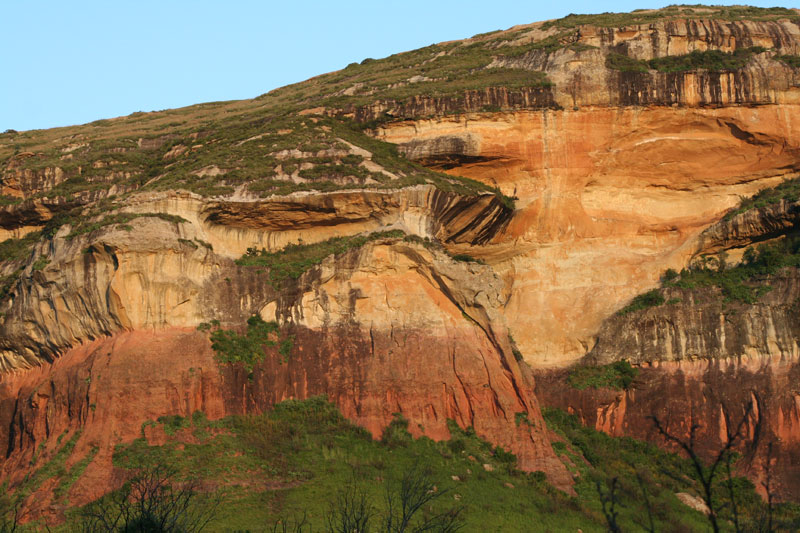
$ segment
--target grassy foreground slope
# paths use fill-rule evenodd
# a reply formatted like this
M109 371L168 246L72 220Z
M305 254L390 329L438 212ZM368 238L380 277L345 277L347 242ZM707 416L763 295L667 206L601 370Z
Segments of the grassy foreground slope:
M210 421L199 411L190 418L166 417L145 425L141 431L164 445L150 445L145 437L116 449L113 463L128 475L161 464L173 465L179 474L174 481L202 479L202 493L221 498L208 531L263 531L304 516L312 531L326 531L326 517L344 491L355 488L365 494L376 530L386 512L386 489L394 490L406 472L424 472L442 495L421 510L422 516L459 509L459 523L465 531L607 531L602 502L608 499L610 487L615 486L617 520L623 531L644 530L652 525L658 531L705 531L705 517L681 503L675 493L697 494L698 486L687 461L645 443L626 438L617 439L581 426L576 418L559 410L546 410L545 419L556 436L554 447L576 477L575 496L554 489L540 472L524 473L516 469L514 456L453 425L450 441L436 442L426 438L413 439L407 431L407 423L399 414L379 442L372 440L368 433L346 421L332 404L320 397L302 401L288 400L267 414ZM764 517L765 506L746 479L734 479L743 522L753 525ZM68 510L61 532L78 529L88 508ZM44 465L47 474L62 475L65 483L75 482L71 473L52 465ZM799 516L794 506L776 509L777 518L788 521ZM66 498L69 490L62 490L59 497ZM41 477L33 472L31 483Z

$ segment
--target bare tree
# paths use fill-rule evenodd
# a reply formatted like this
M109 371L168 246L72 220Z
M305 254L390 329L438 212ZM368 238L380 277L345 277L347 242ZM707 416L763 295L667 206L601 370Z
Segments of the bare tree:
M438 490L429 471L423 469L418 465L414 465L411 469L407 470L401 479L396 494L389 485L386 492L387 513L385 519L386 533L403 533L407 531L419 532L432 531L443 533L448 533L457 531L463 527L460 518L463 508L457 507L440 512L426 515L419 514L427 506L447 493L449 489Z
M464 507L458 506L435 512L431 508L434 502L449 493L449 489L438 489L430 472L416 464L407 470L398 482L386 484L386 513L377 529L390 533L454 533L463 528L462 512ZM340 492L332 503L326 518L328 531L335 533L368 533L372 527L376 512L366 492L354 479Z
M326 517L327 529L332 533L368 533L370 529L370 523L374 514L374 509L365 490L352 480L337 496L332 504Z
M214 516L219 504L219 498L204 497L199 493L199 480L181 481L177 479L177 472L173 467L161 464L141 469L119 490L87 507L84 512L83 531L87 533L136 532L165 532L196 533L202 531Z
M617 505L619 504L617 491L618 485L618 478L614 477L604 490L600 481L596 481L596 488L599 495L603 513L611 533L622 533L617 521L618 514Z
M311 533L312 529L307 519L307 514L304 513L301 519L281 519L275 522L272 529L272 533Z
M754 404L752 400L746 406L744 414L737 424L731 425L727 410L723 407L723 411L726 421L726 436L721 448L712 459L708 467L706 467L697 450L697 431L701 426L695 423L690 426L688 439L684 439L670 432L656 416L650 417L659 433L668 441L675 444L684 451L689 458L703 490L701 495L709 511L707 516L714 532L718 533L720 529L718 513L720 509L716 502L714 482L721 466L727 465L728 483L729 491L732 498L731 506L736 531L741 531L738 521L738 508L733 488L731 467L732 455L732 449L743 436L747 421L754 409ZM761 424L759 419L756 424Z
M773 484L772 470L773 450L774 442L770 441L767 445L767 449L764 472L764 479L761 483L766 493L766 508L756 526L753 530L757 530L760 533L772 533L779 530L779 526L775 524L774 510L775 500L775 488Z

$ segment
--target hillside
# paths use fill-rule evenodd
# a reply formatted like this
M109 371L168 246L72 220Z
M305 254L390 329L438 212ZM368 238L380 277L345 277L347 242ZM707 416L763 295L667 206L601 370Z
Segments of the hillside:
M560 440L542 417L542 405L566 408L595 429L665 444L647 418L657 412L683 431L700 408L706 457L718 448L725 411L739 413L752 396L758 399L757 414L737 468L763 492L767 442L775 442L780 497L796 495L800 452L800 397L792 384L798 368L797 267L793 245L800 173L800 11L781 8L675 6L620 14L580 15L520 26L360 63L244 101L212 103L110 119L71 128L0 133L0 442L6 451L0 474L10 491L30 483L31 466L61 456L68 468L89 458L69 487L54 495L56 480L31 488L25 504L37 515L64 518L63 495L75 506L85 505L125 478L114 451L140 437L140 427L161 417L202 413L212 421L262 414L281 401L326 396L346 418L379 439L400 412L412 437L446 441L467 427L490 448L512 452L520 471L545 473L534 482L588 498L581 471L553 445ZM642 372L629 390L602 383L579 389L568 385L575 368L596 369L626 359Z

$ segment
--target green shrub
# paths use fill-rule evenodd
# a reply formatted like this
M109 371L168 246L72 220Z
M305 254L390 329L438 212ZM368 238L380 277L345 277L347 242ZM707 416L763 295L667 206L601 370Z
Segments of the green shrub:
M609 388L617 390L627 390L638 375L639 370L631 366L629 362L625 360L621 360L607 365L599 366L578 366L573 368L568 375L567 382L574 388L581 390L588 388Z
M247 329L245 334L241 335L232 330L219 329L211 333L212 348L215 352L215 359L220 364L241 364L251 375L255 365L265 358L267 348L274 347L280 343L280 353L287 358L292 348L292 341L290 337L279 341L279 325L275 322L266 322L259 315L254 315L247 320Z
M51 262L48 258L44 256L40 256L32 265L32 271L38 271L43 269Z
M646 309L662 305L666 300L659 289L654 289L643 294L638 295L632 300L633 301L618 312L619 315L624 315Z
M608 68L625 72L647 72L649 67L647 61L640 60L618 53L611 52L607 55L605 65Z
M310 268L319 264L330 255L340 255L350 250L362 247L369 242L381 239L400 238L405 235L401 230L396 230L385 232L378 232L365 235L333 238L319 243L311 244L291 244L276 252L268 252L264 249L249 248L244 256L235 261L240 266L268 268L271 282L276 287L286 280L297 279Z
M729 211L723 218L723 220L729 220L735 216L753 209L757 209L776 204L782 201L795 202L800 198L800 179L795 179L787 180L775 187L762 190L752 197L741 200L739 206Z
M720 289L726 301L736 301L748 304L755 304L760 296L771 290L769 283L770 276L777 274L781 269L800 266L800 238L792 237L769 243L762 243L755 247L749 247L745 252L741 263L733 267L724 267L724 258L702 258L689 269L684 269L679 276L664 282L664 286L681 288L691 290L701 288L716 287Z
M412 436L408 430L409 421L400 413L394 413L393 419L385 428L381 437L381 442L391 448L407 446L412 440Z
M782 62L791 67L796 69L800 68L800 55L780 55L773 58Z

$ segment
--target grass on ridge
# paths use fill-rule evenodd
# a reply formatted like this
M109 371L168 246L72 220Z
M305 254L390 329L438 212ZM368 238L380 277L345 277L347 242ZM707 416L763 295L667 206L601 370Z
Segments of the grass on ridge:
M791 9L779 7L769 8L762 8L746 6L671 5L659 10L635 10L628 13L572 14L557 20L549 21L543 25L544 30L551 27L566 28L574 28L581 25L591 25L603 27L618 27L642 24L647 24L663 20L671 20L685 18L734 21L741 20L767 21L784 19L793 20L800 20L800 15Z
M784 181L780 185L762 190L750 198L743 198L738 206L724 215L723 220L729 220L738 215L753 209L757 209L776 204L782 201L795 202L800 198L800 178L795 178Z
M404 237L405 233L399 230L383 232L378 232L362 235L334 238L314 244L289 244L281 250L274 252L269 252L264 249L249 248L244 256L235 261L240 266L268 268L270 281L276 287L286 280L295 280L312 267L319 264L330 255L340 255L350 250L362 247L369 242L381 239L400 238Z
M626 72L646 72L651 69L661 72L681 72L697 70L705 70L717 72L736 70L745 66L754 55L762 53L767 50L762 47L738 48L733 52L723 52L718 50L694 51L688 54L655 58L650 60L640 60L621 54L610 52L606 59L606 66L611 69Z

